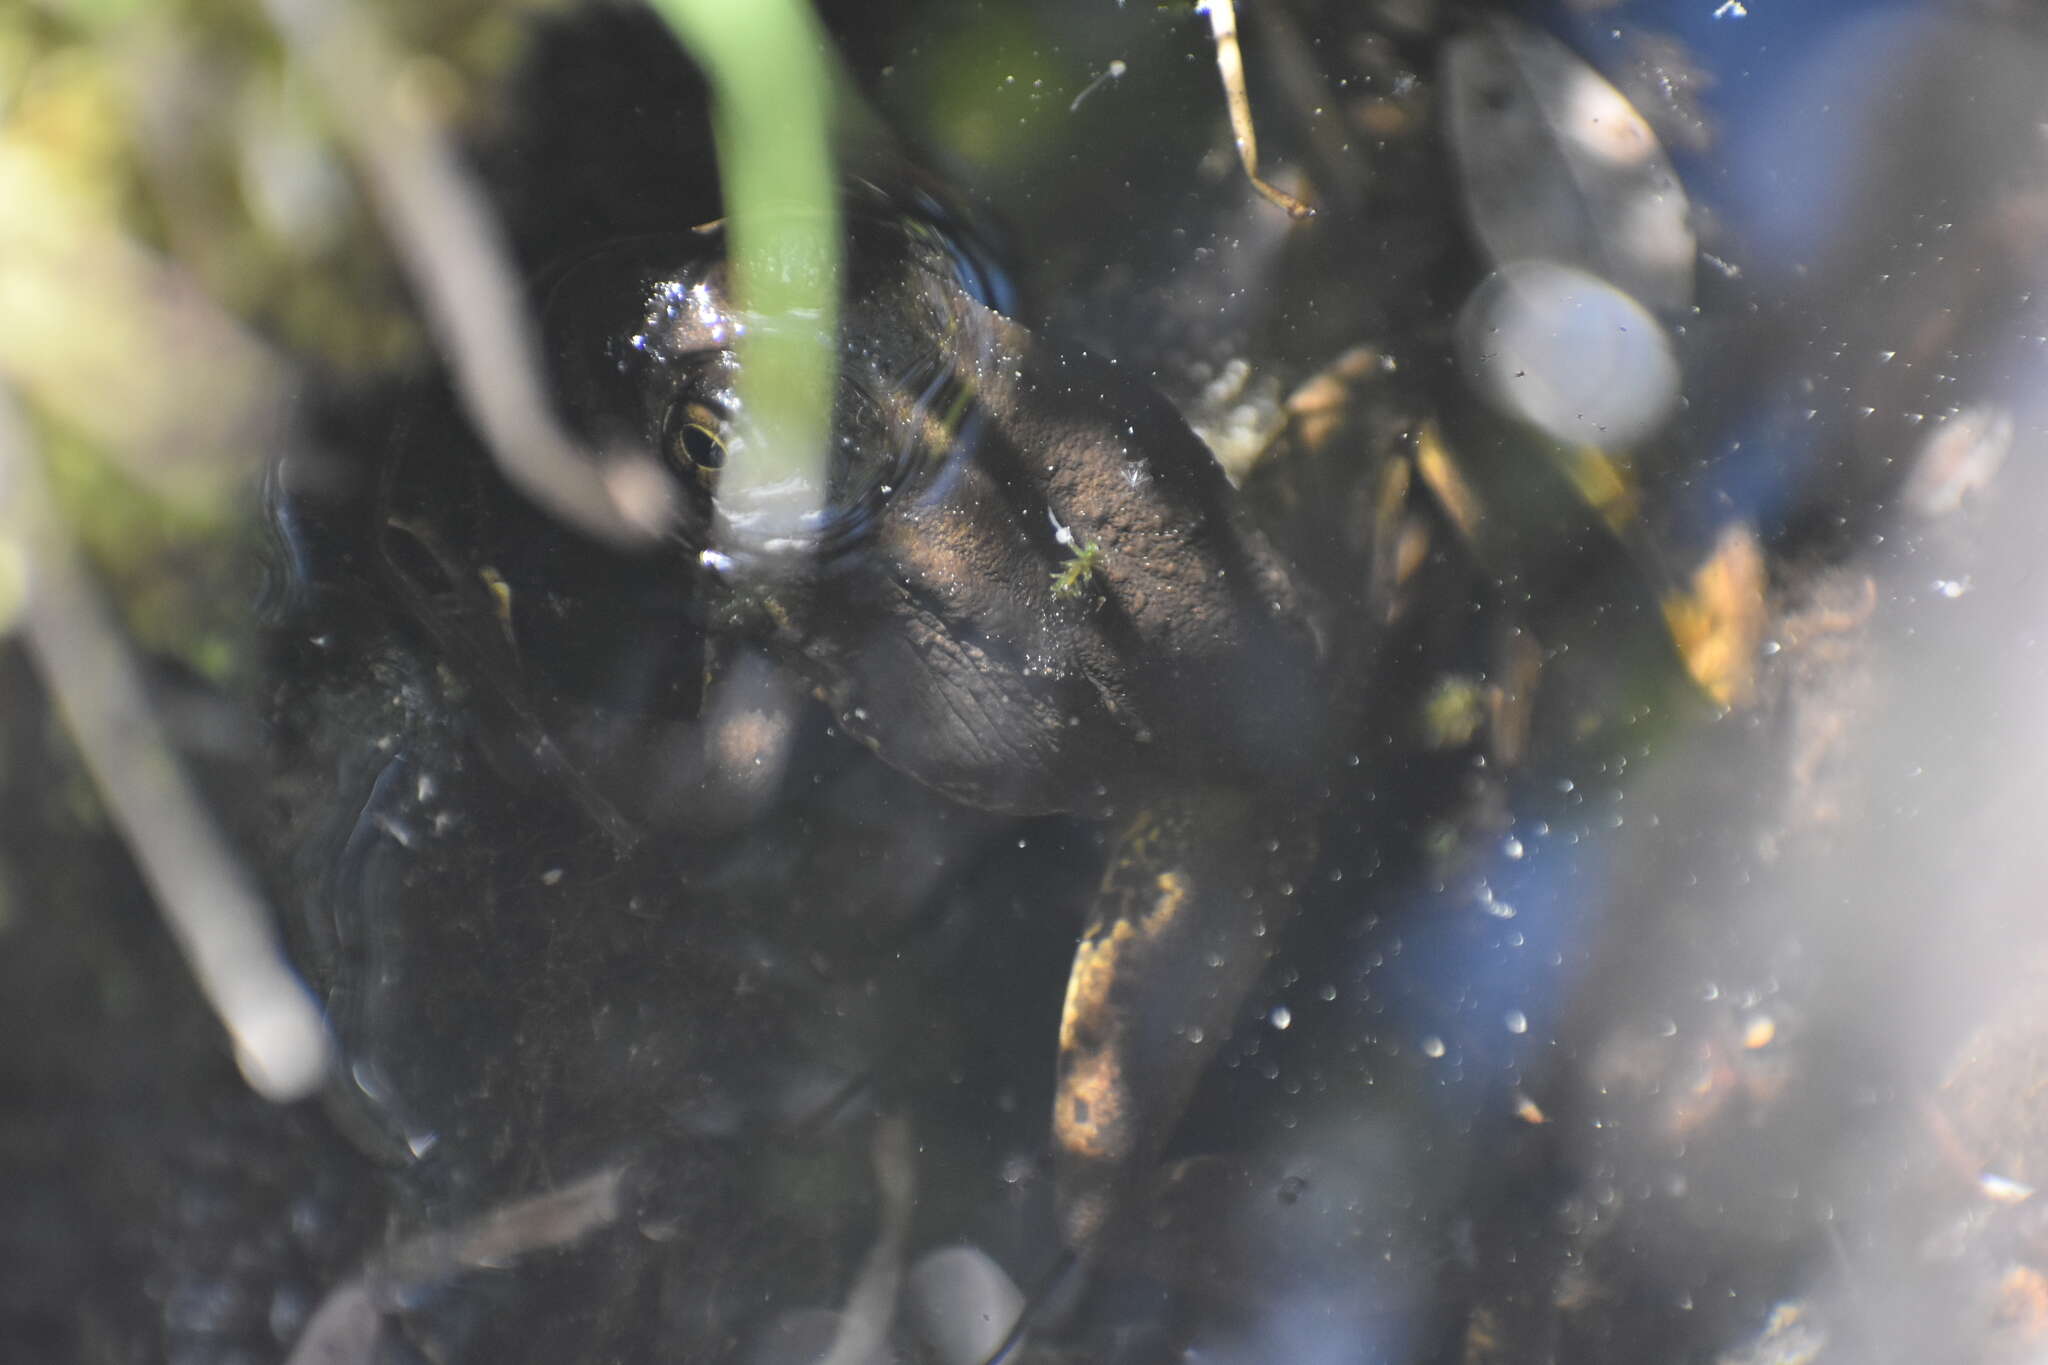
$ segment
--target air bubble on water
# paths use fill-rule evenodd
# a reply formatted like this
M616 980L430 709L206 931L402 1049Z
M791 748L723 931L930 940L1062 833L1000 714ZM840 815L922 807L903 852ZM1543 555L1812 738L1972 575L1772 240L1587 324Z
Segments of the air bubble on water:
M1979 1176L1978 1183L1981 1193L1998 1203L2015 1204L2029 1199L2035 1192L2034 1187L2018 1180L1992 1171L1985 1171Z
M1441 1059L1447 1051L1445 1045L1441 1038L1435 1035L1428 1035L1421 1040L1420 1047L1424 1055L1432 1059Z

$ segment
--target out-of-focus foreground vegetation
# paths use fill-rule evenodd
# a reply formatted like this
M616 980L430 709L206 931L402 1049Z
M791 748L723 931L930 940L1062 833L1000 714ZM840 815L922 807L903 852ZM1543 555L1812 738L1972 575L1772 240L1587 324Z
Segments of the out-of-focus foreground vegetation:
M289 59L258 6L229 3L67 3L55 0L0 12L0 375L26 409L62 511L109 582L139 640L219 680L235 667L235 634L246 617L246 563L237 555L243 493L282 431L282 408L307 366L357 378L417 363L425 347L397 270L335 131L352 113L327 107ZM412 98L446 119L488 118L488 83L514 59L534 5L462 3L374 7L408 57L396 77Z

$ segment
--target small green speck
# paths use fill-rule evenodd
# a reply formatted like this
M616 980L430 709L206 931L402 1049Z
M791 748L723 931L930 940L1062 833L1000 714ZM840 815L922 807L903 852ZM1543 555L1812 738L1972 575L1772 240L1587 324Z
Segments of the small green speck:
M1052 574L1052 594L1056 600L1070 600L1082 596L1090 580L1099 572L1103 553L1098 543L1092 541L1085 545L1075 548L1061 569Z
M1439 680L1423 703L1422 720L1426 743L1434 749L1452 748L1469 743L1478 732L1485 716L1485 701L1482 686L1471 676L1452 674Z

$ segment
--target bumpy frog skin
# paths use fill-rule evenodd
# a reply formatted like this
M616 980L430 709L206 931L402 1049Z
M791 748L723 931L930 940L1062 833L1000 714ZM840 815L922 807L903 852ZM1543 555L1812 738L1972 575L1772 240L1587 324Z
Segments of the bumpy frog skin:
M929 220L857 210L851 231L830 493L817 556L794 573L708 575L715 626L770 645L806 676L846 730L893 766L967 804L1014 813L1073 811L1119 820L1120 838L1076 956L1062 1029L1054 1131L1062 1231L1071 1250L1087 1256L1129 1203L1271 949L1302 840L1291 832L1292 789L1305 778L1324 733L1318 633L1287 569L1247 516L1211 455L1167 401L1094 356L1056 350L989 306L967 257ZM562 279L548 314L550 340L579 418L600 439L632 438L665 450L691 486L709 490L732 437L734 317L714 237L634 241L586 261ZM717 536L707 491L683 533L695 551Z

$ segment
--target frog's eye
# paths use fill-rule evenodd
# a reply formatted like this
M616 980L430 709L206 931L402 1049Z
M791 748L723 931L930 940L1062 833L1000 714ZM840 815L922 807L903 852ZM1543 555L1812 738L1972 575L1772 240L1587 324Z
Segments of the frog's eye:
M727 418L711 405L697 401L684 401L672 407L665 422L662 441L664 452L675 467L691 474L707 488L713 485L727 458L730 428Z

